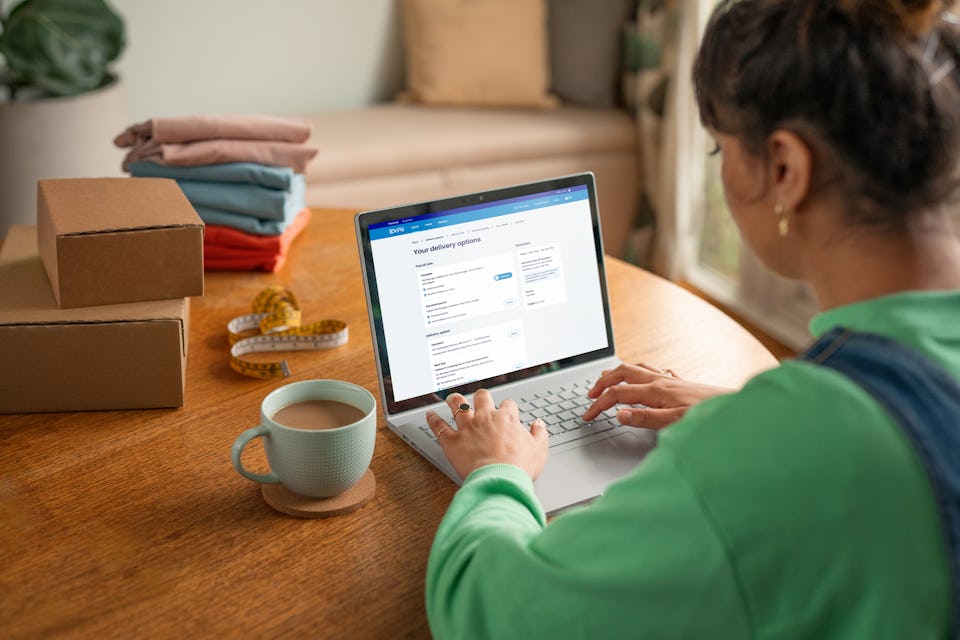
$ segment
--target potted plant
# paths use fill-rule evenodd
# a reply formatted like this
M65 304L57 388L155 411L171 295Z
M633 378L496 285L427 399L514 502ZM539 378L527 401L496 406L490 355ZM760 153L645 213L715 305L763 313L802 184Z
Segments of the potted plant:
M126 105L121 83L111 67L123 51L125 44L125 26L121 17L102 0L23 0L5 13L0 5L0 134L0 147L4 156L3 169L0 173L0 238L11 223L34 223L36 218L36 180L44 178L81 177L120 174L121 153L112 146L112 137L126 125Z

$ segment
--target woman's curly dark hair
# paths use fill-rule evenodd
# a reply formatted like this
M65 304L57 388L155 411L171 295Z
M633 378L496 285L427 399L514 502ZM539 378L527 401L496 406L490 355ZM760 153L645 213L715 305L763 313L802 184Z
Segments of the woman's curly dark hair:
M909 214L940 205L956 196L960 150L960 31L956 17L945 10L950 3L936 0L723 0L711 16L692 72L702 123L718 131L735 136L750 152L763 156L767 137L778 128L790 129L805 139L814 151L814 186L838 185L847 200L851 223L899 223Z

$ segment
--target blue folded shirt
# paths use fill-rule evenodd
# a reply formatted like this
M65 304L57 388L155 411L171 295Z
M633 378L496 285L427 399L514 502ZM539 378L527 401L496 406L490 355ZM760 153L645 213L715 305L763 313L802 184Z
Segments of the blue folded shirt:
M128 169L133 177L159 177L183 180L253 184L272 189L290 190L294 179L295 172L290 167L278 167L249 162L240 162L191 166L169 166L146 161L130 163Z
M289 190L270 189L251 184L208 182L178 179L177 183L192 205L196 207L207 207L269 220L281 220L290 219L305 207L304 180L302 174L295 175Z
M292 215L286 216L281 220L272 220L221 210L214 208L194 205L194 208L201 219L207 224L224 226L234 228L249 233L259 235L281 235L293 221L300 210L295 211Z

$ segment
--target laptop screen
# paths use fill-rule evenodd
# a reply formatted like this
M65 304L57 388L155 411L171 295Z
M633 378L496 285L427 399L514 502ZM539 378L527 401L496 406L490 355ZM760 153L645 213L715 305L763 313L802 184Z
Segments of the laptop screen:
M593 175L588 173L436 201L358 214L356 222L372 327L388 414L433 404L452 392L469 393L614 354L606 291L598 210Z

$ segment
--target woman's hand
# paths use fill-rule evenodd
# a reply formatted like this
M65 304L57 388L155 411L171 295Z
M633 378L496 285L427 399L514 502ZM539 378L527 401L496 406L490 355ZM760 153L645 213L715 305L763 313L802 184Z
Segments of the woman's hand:
M502 463L518 466L535 479L542 470L547 460L548 434L545 423L540 418L533 422L529 430L520 422L516 403L511 400L504 400L497 409L490 393L482 388L473 395L474 406L467 410L457 411L461 405L470 406L465 397L456 393L447 396L446 401L453 413L457 428L452 427L436 413L431 411L426 414L427 422L456 472L464 479L475 469L489 464Z
M680 379L670 370L663 370L641 363L637 365L622 364L612 370L604 371L587 396L595 400L583 416L583 420L593 420L602 412L618 404L647 405L639 407L621 408L616 415L620 423L629 426L659 429L668 426L681 418L690 407L707 398L734 391L730 389L691 382Z

